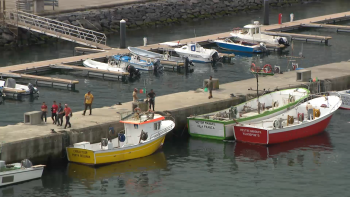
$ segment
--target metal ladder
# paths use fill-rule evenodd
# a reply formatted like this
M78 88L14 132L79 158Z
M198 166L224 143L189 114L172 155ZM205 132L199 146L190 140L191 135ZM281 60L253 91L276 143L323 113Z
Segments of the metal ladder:
M18 27L51 36L55 37L76 43L94 48L97 48L107 50L112 48L106 45L107 38L105 34L91 30L79 27L58 21L21 11L13 10L5 10L5 20L6 24L12 25Z

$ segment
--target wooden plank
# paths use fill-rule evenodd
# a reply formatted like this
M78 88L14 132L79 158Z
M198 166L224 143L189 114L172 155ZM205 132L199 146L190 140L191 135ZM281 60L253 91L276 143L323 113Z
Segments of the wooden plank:
M265 31L261 32L262 34L278 36L283 36L298 38L314 39L323 40L328 40L332 38L333 37L327 36L319 36L313 35L299 34L293 33L277 32L268 32Z
M27 91L23 90L20 90L13 88L4 87L3 90L4 93L24 93Z
M350 30L350 26L338 25L322 24L312 23L308 23L310 24L303 24L300 26L307 27L323 28L335 29L339 29Z
M57 83L74 84L78 84L79 82L80 81L56 78L41 76L25 74L9 73L2 73L3 76L8 77L17 78L28 79L32 79L37 80L50 82Z
M131 75L127 72L120 72L104 70L92 68L83 67L79 66L68 65L64 64L65 65L61 64L57 65L52 65L49 67L56 68L63 68L75 70L88 71L98 73L108 74L115 75L127 76Z

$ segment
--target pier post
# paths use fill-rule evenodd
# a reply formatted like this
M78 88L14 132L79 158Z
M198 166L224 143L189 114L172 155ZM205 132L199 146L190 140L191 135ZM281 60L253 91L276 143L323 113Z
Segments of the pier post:
M126 22L123 18L120 22L120 49L125 49L126 47Z
M263 25L269 25L269 0L264 0L264 20Z

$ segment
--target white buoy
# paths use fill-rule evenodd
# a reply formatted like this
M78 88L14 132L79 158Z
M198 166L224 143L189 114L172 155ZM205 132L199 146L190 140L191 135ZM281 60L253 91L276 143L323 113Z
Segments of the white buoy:
M294 18L294 14L292 12L290 15L290 22L293 22Z
M144 46L148 45L147 44L147 37L145 37L143 38Z

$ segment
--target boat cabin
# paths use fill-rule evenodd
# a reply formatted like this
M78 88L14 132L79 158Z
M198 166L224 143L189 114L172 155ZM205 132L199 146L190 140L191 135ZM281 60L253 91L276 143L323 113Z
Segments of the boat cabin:
M251 36L253 36L255 34L260 34L261 30L262 29L260 29L262 25L260 25L258 21L255 21L254 24L245 25L243 28L243 30L241 30L241 34L247 34Z

